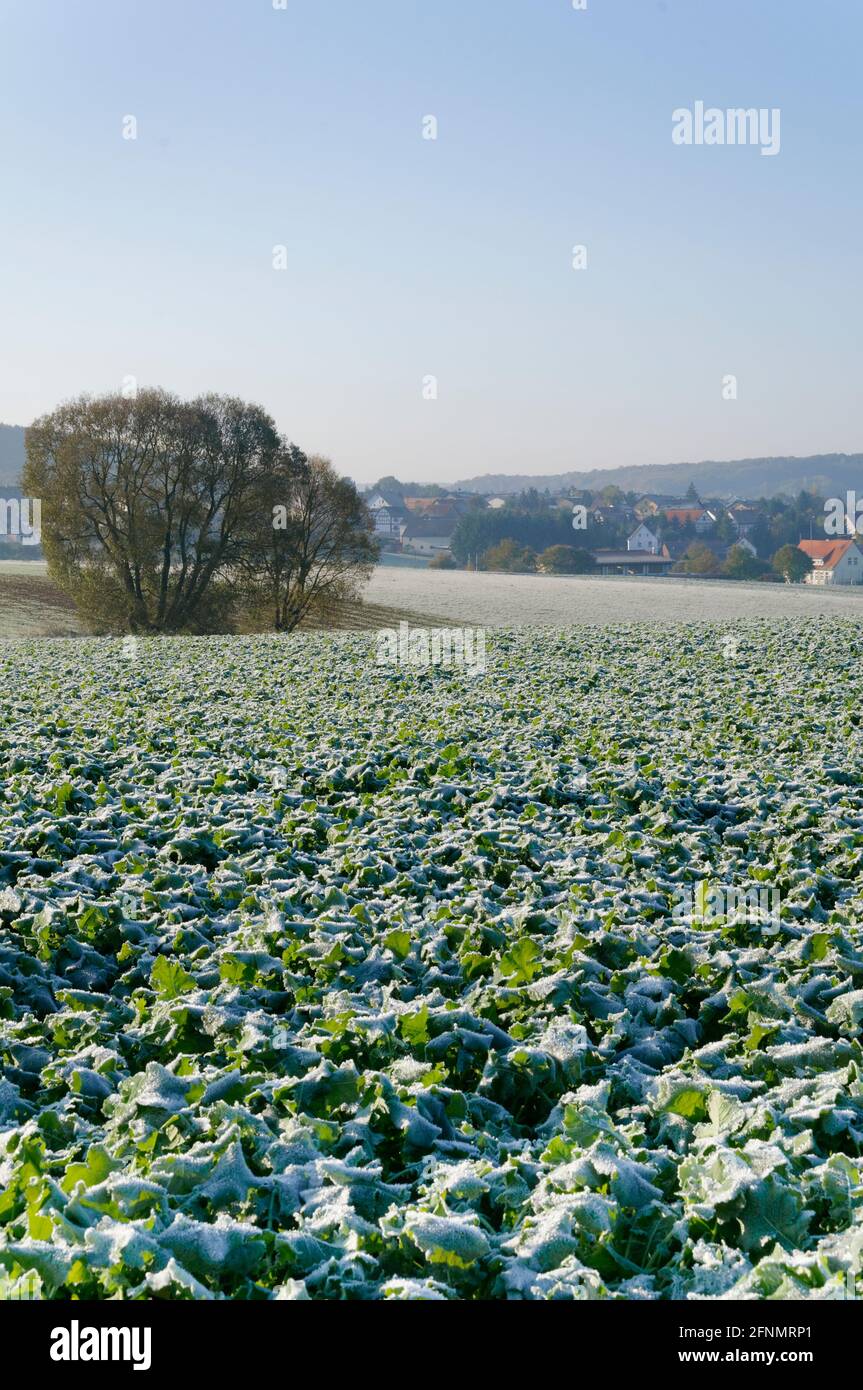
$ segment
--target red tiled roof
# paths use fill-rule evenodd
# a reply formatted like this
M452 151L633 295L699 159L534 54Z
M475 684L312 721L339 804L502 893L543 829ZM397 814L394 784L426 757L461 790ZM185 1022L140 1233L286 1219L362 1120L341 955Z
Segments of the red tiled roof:
M850 546L854 544L853 538L838 540L801 540L797 546L814 561L819 560L823 563L818 568L827 569L833 569L845 554Z

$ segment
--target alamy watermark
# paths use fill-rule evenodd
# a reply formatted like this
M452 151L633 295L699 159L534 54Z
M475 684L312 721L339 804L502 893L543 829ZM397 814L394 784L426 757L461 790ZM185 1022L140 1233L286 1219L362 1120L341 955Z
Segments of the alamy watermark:
M49 1355L53 1362L130 1362L134 1371L149 1370L152 1363L152 1328L137 1326L83 1326L74 1318L69 1327L59 1326L52 1329Z
M41 540L41 499L19 498L0 499L0 539L7 537L17 537L23 545L38 545Z
M705 107L704 101L695 101L693 108L677 108L672 113L672 142L677 145L742 145L759 146L762 155L771 156L779 154L781 146L781 113L779 108L728 108Z
M825 533L832 536L863 535L863 496L858 500L855 490L848 490L844 498L828 498L824 504L825 517L824 526Z
M744 924L759 926L765 936L776 936L780 930L781 895L778 888L766 884L738 886L701 881L682 885L674 889L675 904L672 915L677 922L698 927Z
M438 666L446 668L464 668L470 675L483 674L486 670L486 643L485 630L481 628L436 628L412 627L403 620L397 628L385 628L378 631L376 663L380 665L405 665L423 668Z

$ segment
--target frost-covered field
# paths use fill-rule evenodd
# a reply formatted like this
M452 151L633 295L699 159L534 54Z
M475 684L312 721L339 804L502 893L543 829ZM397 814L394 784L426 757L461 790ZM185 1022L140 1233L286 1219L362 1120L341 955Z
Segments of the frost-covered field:
M818 588L813 586L658 578L510 575L485 572L398 569L378 566L363 594L367 601L462 622L497 627L521 625L564 627L574 624L602 625L631 621L669 623L805 616L852 616L858 624L863 618L863 587Z
M72 636L80 632L81 628L70 602L63 598L47 578L47 565L41 561L16 561L0 560L0 639L25 637Z
M863 1248L861 1076L863 788L860 754L863 648L855 622L801 621L735 625L736 655L725 628L614 628L494 635L485 677L374 666L368 636L149 640L132 663L117 642L87 640L8 644L0 651L2 820L0 921L0 1262L14 1278L36 1269L48 1297L587 1298L824 1297L840 1293ZM754 883L781 892L780 922L687 922L672 915L682 885Z
M352 604L345 618L348 626L397 625L401 618L413 623L457 623L494 628L521 626L536 628L603 625L634 621L668 624L799 617L847 617L863 622L863 587L818 588L813 586L655 578L514 575L433 570L407 557L388 556L386 564L378 565L361 592L363 606ZM74 612L49 581L45 562L0 561L0 638L75 635L83 630Z

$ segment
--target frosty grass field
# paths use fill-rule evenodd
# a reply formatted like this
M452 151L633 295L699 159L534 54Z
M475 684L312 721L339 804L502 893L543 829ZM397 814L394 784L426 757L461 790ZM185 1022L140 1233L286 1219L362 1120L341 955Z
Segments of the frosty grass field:
M534 627L568 627L574 623L596 625L633 621L668 623L815 616L854 616L859 623L863 614L863 596L857 587L746 583L672 577L551 576L421 569L377 566L363 594L367 601L425 614L434 619L497 627L529 624Z
M376 566L361 596L373 622L398 624L399 618L507 628L527 623L534 627L570 627L573 623L593 625L634 621L658 623L736 621L740 619L833 616L863 617L863 594L855 587L745 583L669 577L647 578L592 576L552 576L436 570L404 557L388 557L389 563ZM71 605L49 581L44 561L0 561L0 638L80 635L83 630ZM378 610L392 610L391 618Z
M131 663L116 640L9 642L0 649L3 719L0 974L0 1262L13 1281L36 1270L46 1297L651 1299L839 1296L863 1248L861 1026L863 1020L861 642L856 622L810 618L736 624L733 660L721 626L494 632L485 676L374 666L372 635L147 640ZM756 922L688 924L671 916L676 889L697 883L770 884L782 893L778 936Z

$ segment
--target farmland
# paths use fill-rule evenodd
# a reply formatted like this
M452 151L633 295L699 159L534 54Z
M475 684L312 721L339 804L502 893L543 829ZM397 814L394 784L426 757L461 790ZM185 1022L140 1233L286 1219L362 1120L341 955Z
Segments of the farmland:
M83 636L86 630L72 602L48 576L46 564L42 561L0 561L0 638ZM427 623L431 616L426 602L416 612L399 602L398 595L387 595L388 602L384 605L372 601L366 596L346 602L320 604L306 623L307 627L332 631L375 630L403 620L417 624Z
M485 676L376 667L368 635L304 635L294 638L149 639L131 661L114 640L16 642L3 647L3 833L0 950L0 1262L14 1278L36 1269L48 1297L537 1298L825 1297L860 1257L862 941L859 934L863 783L859 752L860 638L850 622L736 623L733 660L724 626L495 633ZM680 885L755 881L781 891L781 924L686 922L673 914Z
M331 604L311 616L307 627L328 630L365 630L394 625L403 619L415 623L462 623L501 629L523 624L538 628L598 627L636 620L659 625L805 617L863 617L863 590L855 587L770 584L678 578L551 576L436 570L420 565L391 562L377 566L355 602L339 605ZM48 578L45 562L0 562L0 637L62 636L80 634L84 631L71 603Z
M449 621L500 627L527 624L537 627L601 626L636 620L659 624L821 616L863 616L863 589L855 587L772 584L667 577L551 576L421 569L409 570L378 566L364 592L365 599L380 605L396 605Z
M72 604L48 578L45 563L38 561L0 561L0 638L52 636L71 636L80 633L82 629Z
M377 666L368 633L144 640L131 660L118 640L9 641L0 648L2 820L0 932L0 1263L14 1280L36 1270L47 1298L640 1299L834 1297L863 1248L861 1213L863 950L860 924L863 815L861 635L852 618L808 618L720 624L498 630L490 637L487 673ZM782 897L778 923L680 917L674 910L682 889L756 882Z

